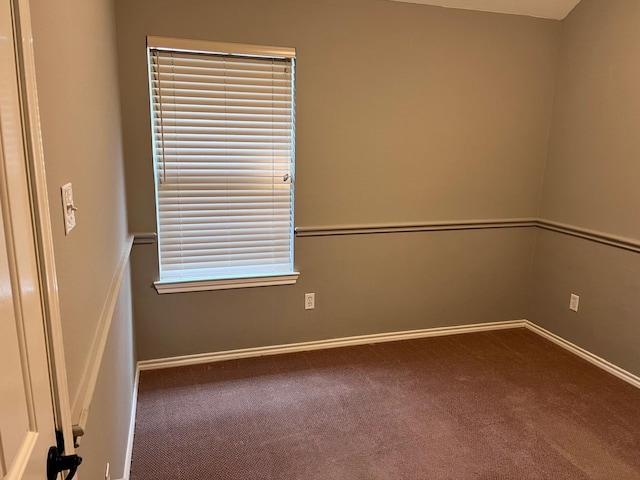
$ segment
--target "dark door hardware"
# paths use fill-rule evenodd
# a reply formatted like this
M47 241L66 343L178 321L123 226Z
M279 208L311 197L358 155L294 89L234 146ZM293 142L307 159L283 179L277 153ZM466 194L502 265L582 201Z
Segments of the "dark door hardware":
M82 458L75 454L66 456L61 455L57 446L51 446L48 452L47 465L47 480L57 480L58 476L61 472L67 471L69 472L65 479L66 480L72 480L76 473L78 467L82 462Z

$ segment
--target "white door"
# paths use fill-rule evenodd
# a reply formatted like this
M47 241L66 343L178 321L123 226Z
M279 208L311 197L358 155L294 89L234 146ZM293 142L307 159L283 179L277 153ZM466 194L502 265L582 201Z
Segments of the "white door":
M21 120L16 65L12 5L10 0L0 0L0 221L0 357L0 473L5 480L46 480L46 460L49 447L55 444L55 431L44 322L39 283L25 154L23 126Z

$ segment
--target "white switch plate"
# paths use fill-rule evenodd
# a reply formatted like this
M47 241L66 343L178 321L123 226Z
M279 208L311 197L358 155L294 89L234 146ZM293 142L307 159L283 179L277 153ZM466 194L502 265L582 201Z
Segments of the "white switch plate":
M75 227L76 223L75 214L76 208L73 201L72 183L67 183L61 187L62 201L63 212L65 231L65 235L68 235L71 230Z
M314 309L315 307L315 293L306 293L305 296L305 309Z
M579 296L574 294L571 294L570 299L569 309L576 312L578 311L579 303Z

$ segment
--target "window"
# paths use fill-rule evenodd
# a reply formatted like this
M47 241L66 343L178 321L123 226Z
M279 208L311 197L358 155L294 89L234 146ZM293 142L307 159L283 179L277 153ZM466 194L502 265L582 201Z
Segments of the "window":
M294 121L295 104L294 97L295 49L148 37L148 54L156 191L160 276L155 288L161 293L295 283L298 275L293 269Z

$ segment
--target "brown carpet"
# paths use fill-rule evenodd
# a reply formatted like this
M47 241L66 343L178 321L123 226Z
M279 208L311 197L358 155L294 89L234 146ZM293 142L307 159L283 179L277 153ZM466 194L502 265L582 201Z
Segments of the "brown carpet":
M239 360L195 366L142 372L140 380L131 480L185 479L319 479L326 480L365 479L640 479L640 391L525 329L517 329L395 342Z

